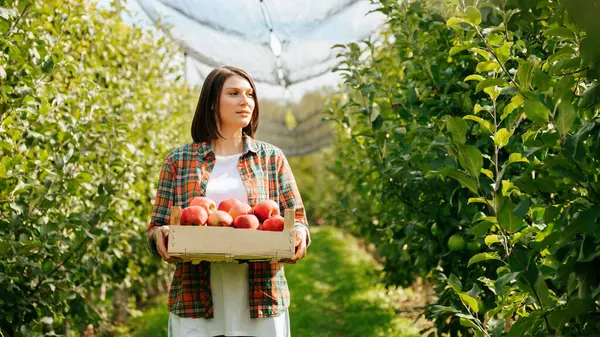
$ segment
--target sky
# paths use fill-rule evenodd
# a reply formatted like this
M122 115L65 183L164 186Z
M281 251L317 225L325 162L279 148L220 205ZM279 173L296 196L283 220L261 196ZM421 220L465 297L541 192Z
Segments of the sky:
M172 5L187 13L193 13L196 18L220 26L216 28L200 25L154 0L121 0L121 4L127 8L128 13L123 13L124 22L134 24L145 29L155 29L150 19L137 1L143 2L145 8L157 9L166 21L173 24L173 34L202 54L207 63L213 61L221 65L233 65L247 70L257 83L257 93L264 98L298 101L307 90L314 90L324 86L335 86L341 82L339 74L329 72L316 78L291 85L286 91L283 86L261 83L260 78L270 78L277 82L276 70L277 56L273 52L273 35L285 41L284 50L279 59L287 68L294 71L289 75L298 78L311 73L316 66L329 57L324 69L331 68L337 64L331 46L339 41L349 41L355 36L366 31L371 33L375 27L383 23L382 18L375 15L364 15L371 8L368 1L360 1L335 15L330 14L333 7L341 7L357 0L320 0L265 0L264 4L269 16L269 23L263 15L259 0L198 0L192 1L178 0L170 0ZM200 83L202 79L198 72L206 74L214 66L200 65L192 58L188 56L186 74L189 83ZM108 8L113 0L96 0L100 7ZM333 20L318 21L326 15L332 15ZM271 26L275 34L268 35ZM222 34L226 29L230 34Z

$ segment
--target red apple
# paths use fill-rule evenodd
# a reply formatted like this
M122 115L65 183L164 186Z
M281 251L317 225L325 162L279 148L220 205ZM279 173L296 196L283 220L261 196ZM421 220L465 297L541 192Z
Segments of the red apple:
M279 215L275 215L264 221L262 225L261 230L270 231L283 231L284 227L284 222L285 222L283 217Z
M189 206L191 207L184 208L181 213L181 217L180 219L181 225L188 225L203 226L206 222L208 218L208 214L205 209L199 206Z
M238 200L235 200L232 204L230 209L228 212L234 220L235 219L239 216L244 215L245 215L252 209L249 205Z
M219 226L228 227L232 225L233 221L233 220L230 214L224 211L216 210L218 211L212 212L208 218L207 226Z
M254 206L254 215L256 215L261 222L263 222L271 217L275 215L280 215L280 211L279 206L275 201L271 200L263 200Z
M234 221L234 226L235 228L256 229L258 228L260 224L258 219L256 216L248 214L237 216Z
M194 197L191 202L189 206L199 206L205 209L205 211L209 214L217 210L216 204L212 199L205 197Z
M229 212L233 204L237 202L241 202L238 199L234 198L229 198L221 201L218 206L218 210L223 210L221 211Z

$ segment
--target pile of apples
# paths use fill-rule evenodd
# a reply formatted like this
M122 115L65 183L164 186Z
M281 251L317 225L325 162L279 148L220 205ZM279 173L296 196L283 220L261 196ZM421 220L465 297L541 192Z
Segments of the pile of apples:
M283 231L284 225L284 219L280 214L279 206L274 200L264 200L258 203L253 207L234 198L226 199L219 203L218 207L212 199L205 197L194 197L188 206L182 210L180 219L181 225L194 226L214 226L261 230L270 231Z

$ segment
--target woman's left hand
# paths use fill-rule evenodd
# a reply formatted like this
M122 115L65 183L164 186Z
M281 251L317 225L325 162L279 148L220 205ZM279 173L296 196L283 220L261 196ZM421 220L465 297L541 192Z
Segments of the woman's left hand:
M286 259L280 262L294 264L306 256L306 250L307 246L306 242L307 234L306 230L302 228L295 228L295 243L296 251L295 256L291 259Z

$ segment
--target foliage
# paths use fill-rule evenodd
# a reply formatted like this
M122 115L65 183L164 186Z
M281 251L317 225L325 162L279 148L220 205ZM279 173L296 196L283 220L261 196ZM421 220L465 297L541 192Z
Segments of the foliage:
M478 336L595 336L600 334L599 316L600 280L595 272L600 265L599 199L600 147L598 107L600 58L597 30L592 21L598 2L542 2L515 0L482 2L450 1L382 2L377 10L388 17L388 27L379 40L344 45L338 69L345 78L346 90L330 103L331 118L338 127L336 148L339 158L332 168L341 182L337 189L343 206L329 218L378 244L380 254L385 257L385 273L388 284L408 284L418 276L433 279L440 299L427 309L439 330ZM449 237L458 234L467 240L466 248L448 246Z
M0 329L8 336L27 336L41 331L51 334L54 327L59 334L66 319L74 326L104 322L111 309L98 290L105 285L109 294L118 287L142 292L144 278L165 272L146 250L145 233L150 216L159 169L165 155L174 146L188 141L190 113L193 101L191 90L176 77L182 71L172 63L176 49L163 39L124 24L117 13L97 10L93 5L79 1L0 0L0 157L0 277Z

